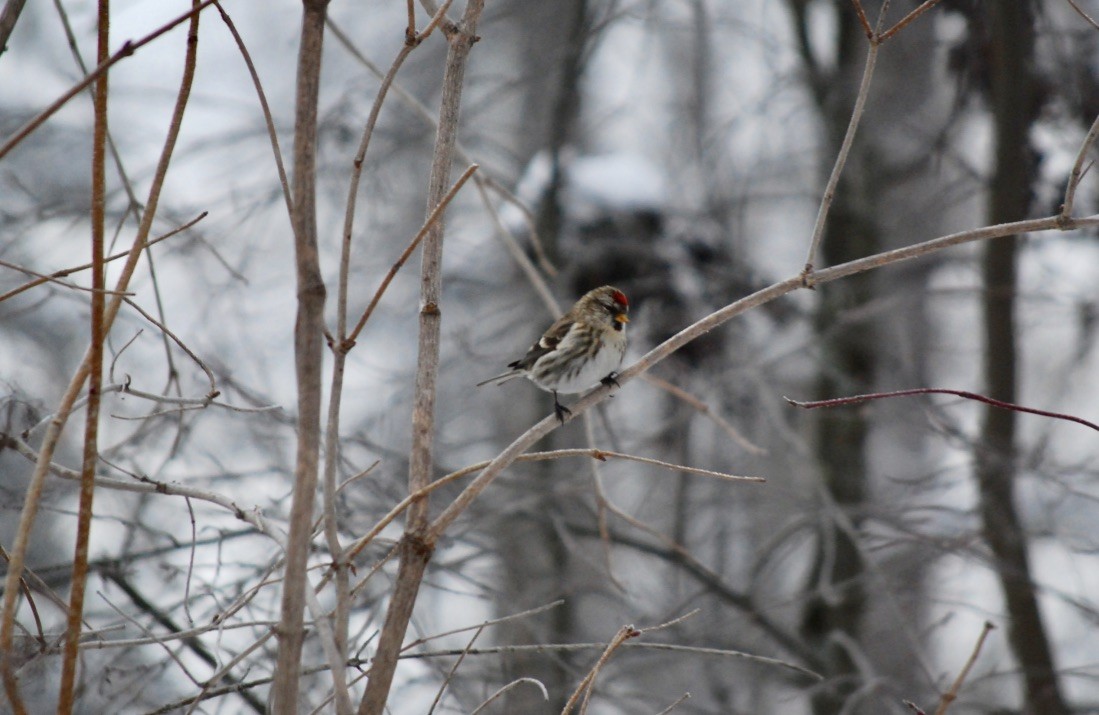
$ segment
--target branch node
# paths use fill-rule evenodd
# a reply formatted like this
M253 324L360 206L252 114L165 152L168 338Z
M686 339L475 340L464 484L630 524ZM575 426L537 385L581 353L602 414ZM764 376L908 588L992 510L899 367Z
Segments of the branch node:
M408 548L419 557L423 559L428 559L433 553L435 549L435 543L434 539L423 533L415 532L408 532L404 535L403 539Z
M804 267L800 275L800 282L802 287L811 290L815 290L815 282L813 278L814 266L812 262L807 262Z

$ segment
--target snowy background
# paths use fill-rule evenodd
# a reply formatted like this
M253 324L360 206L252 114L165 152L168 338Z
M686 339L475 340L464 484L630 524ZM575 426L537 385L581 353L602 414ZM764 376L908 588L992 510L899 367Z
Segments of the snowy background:
M406 642L556 602L563 605L486 629L475 645L607 642L622 624L657 625L700 608L699 614L642 640L772 657L823 674L819 683L784 667L720 655L622 650L598 677L591 713L659 713L689 691L674 713L907 713L906 699L931 712L969 656L985 620L996 625L950 713L1029 712L1000 575L1006 568L987 549L975 476L984 406L950 397L913 397L810 413L784 402L924 386L984 392L982 244L973 244L769 303L701 338L653 371L699 401L695 406L652 383L635 379L592 414L594 445L678 464L767 478L764 484L729 483L627 462L538 461L512 466L439 543ZM632 299L630 361L703 315L802 269L822 191L851 111L867 45L849 3L839 0L574 0L552 3L488 2L467 76L455 177L472 161L526 206L468 184L447 212L436 454L438 476L491 456L552 409L551 397L524 383L475 388L522 352L553 317L505 244L513 240L535 264L561 307L592 287L613 282ZM296 309L292 235L257 94L231 35L212 8L203 13L195 84L152 234L161 235L207 211L197 226L152 247L129 290L214 372L222 402L250 410L178 409L115 391L103 398L100 475L177 483L212 491L284 525L290 504L295 445L293 323ZM101 489L96 494L79 712L185 712L209 676L262 638L279 614L279 547L212 503ZM996 156L988 87L996 69L987 8L945 1L883 45L867 108L828 226L820 266L985 225ZM1099 712L1098 436L1079 423L1020 415L1013 490L1059 687L1074 712ZM419 305L418 256L394 281L350 354L343 398L339 479L370 471L340 492L341 539L353 542L405 496ZM1090 231L1021 238L1015 297L1018 403L1096 421L1098 244ZM411 54L383 108L367 157L355 221L349 304L354 321L422 222L434 127L446 42L438 32ZM30 279L12 266L46 274L88 261L92 100L79 95L0 162L0 294ZM1040 106L1029 129L1031 195L1023 216L1055 214L1078 148L1099 106L1095 29L1062 1L1031 2ZM53 283L0 302L0 430L34 447L87 345L88 293ZM144 203L182 74L183 25L118 64L110 73L110 130L120 163L108 160L108 252L127 250L138 224L125 185ZM82 76L65 36L67 21L85 63L94 58L96 7L86 3L28 3L0 61L0 129L5 140ZM351 162L380 80L332 33L326 36L320 103L318 229L330 327ZM434 712L470 713L505 682L537 677L551 696L520 686L485 712L557 713L598 656L595 650L470 654ZM210 391L204 371L135 310L124 308L110 335L106 383L185 399ZM300 6L232 0L224 3L253 57L287 157L292 138ZM50 477L27 564L54 593L67 594L76 520L74 483ZM405 4L333 2L331 23L383 73L404 42ZM400 534L400 520L359 556L350 652L370 658L396 565L373 572ZM52 712L60 657L34 642L34 616L21 600L18 675L30 712ZM274 638L243 657L218 684L247 683L252 702L233 692L202 701L194 712L233 713L260 709L274 665ZM388 708L397 715L427 713L455 658L402 660ZM149 33L188 8L184 2L117 1L111 9L112 48ZM0 545L11 548L32 463L11 448L0 452ZM303 679L301 712L326 711L331 681L323 671ZM55 462L79 469L83 418L72 419ZM49 643L64 630L65 614L38 591L34 598ZM579 420L555 432L538 450L589 445ZM192 641L152 639L219 620L241 598L245 606ZM467 647L468 630L416 646L413 652ZM1075 214L1094 212L1096 179L1084 176ZM601 537L596 479L617 511ZM318 643L308 640L305 666L325 664ZM448 486L431 500L436 512L457 492ZM317 538L315 582L329 561ZM886 27L916 4L894 2ZM86 272L65 279L87 287Z

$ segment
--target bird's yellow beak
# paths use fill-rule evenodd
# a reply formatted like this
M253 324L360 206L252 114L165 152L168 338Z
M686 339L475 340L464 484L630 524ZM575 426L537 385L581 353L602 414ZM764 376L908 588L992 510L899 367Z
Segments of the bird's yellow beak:
M626 314L622 313L618 313L613 318L615 322L624 324L629 323L629 319Z

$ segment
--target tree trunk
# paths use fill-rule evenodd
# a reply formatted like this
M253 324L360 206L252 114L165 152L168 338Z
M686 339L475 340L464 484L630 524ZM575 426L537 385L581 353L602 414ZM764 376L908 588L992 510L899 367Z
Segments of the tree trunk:
M1014 412L989 407L984 410L976 466L984 535L994 557L1005 598L1009 621L1009 641L1024 678L1025 712L1034 715L1056 715L1068 712L1055 673L1053 658L1032 582L1024 528L1014 506L1016 420ZM991 46L991 102L995 135L995 166L990 195L990 223L998 223L1026 218L1037 167L1028 136L1038 110L1032 66L1034 59L1034 12L1030 2L989 3L987 7ZM1017 357L1014 315L1017 289L1016 266L1018 239L1013 237L986 243L983 263L984 291L985 371L988 397L1008 402L1017 402Z

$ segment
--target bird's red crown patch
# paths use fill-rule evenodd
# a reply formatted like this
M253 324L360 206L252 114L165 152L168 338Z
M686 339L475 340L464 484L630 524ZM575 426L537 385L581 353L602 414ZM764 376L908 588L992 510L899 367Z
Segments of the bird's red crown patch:
M615 291L612 296L614 301L620 305L628 307L629 303L626 297L623 293L619 291Z

